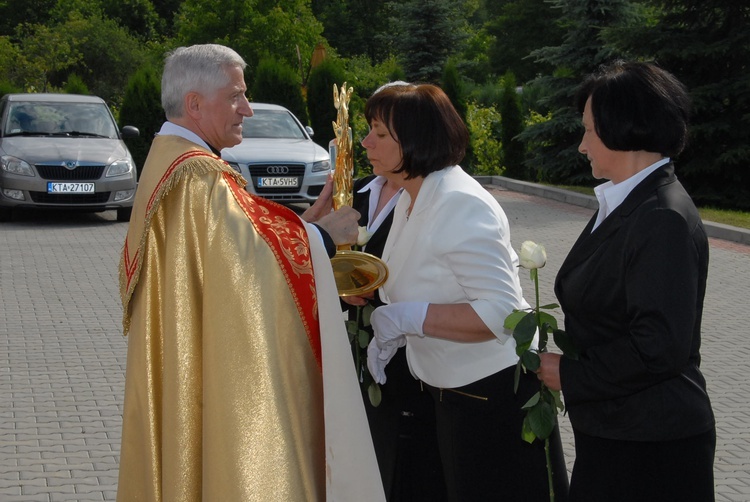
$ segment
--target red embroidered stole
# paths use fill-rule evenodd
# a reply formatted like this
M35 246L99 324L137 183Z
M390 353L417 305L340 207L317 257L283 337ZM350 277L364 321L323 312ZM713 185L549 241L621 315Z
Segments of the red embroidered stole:
M322 368L320 329L318 317L317 298L309 244L306 231L298 216L289 208L249 193L239 185L231 174L226 172L222 175L231 188L235 198L257 231L271 248L284 275L304 326L314 355L319 367Z

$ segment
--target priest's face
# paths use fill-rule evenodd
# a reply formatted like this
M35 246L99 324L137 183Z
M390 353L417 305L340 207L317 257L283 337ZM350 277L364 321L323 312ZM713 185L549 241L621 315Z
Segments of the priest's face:
M196 105L201 108L197 125L204 140L211 146L219 150L237 145L242 141L242 124L244 118L252 116L253 112L246 97L247 88L244 79L243 71L240 67L232 66L227 71L228 83L212 93L200 94Z

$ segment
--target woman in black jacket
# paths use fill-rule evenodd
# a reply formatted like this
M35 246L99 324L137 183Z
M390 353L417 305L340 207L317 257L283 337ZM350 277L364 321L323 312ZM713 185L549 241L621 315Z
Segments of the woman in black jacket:
M652 64L618 62L587 78L576 96L585 131L579 149L590 161L594 177L610 180L594 189L601 206L570 251L557 276L555 290L565 316L565 330L579 350L578 360L552 353L543 354L539 377L551 389L562 389L575 436L576 458L570 482L570 501L681 501L709 502L714 500L713 465L716 438L714 419L703 376L700 370L701 317L707 277L709 246L703 226L693 202L675 176L671 158L679 154L686 144L689 101L686 89L674 76Z

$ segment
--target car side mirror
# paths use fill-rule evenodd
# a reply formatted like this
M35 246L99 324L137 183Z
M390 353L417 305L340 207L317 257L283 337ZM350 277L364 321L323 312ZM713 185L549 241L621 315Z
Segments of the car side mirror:
M125 138L134 138L139 136L140 134L139 129L133 126L127 125L121 129L121 133L124 139Z
M311 138L314 136L314 132L311 126L305 126L305 129L308 134Z

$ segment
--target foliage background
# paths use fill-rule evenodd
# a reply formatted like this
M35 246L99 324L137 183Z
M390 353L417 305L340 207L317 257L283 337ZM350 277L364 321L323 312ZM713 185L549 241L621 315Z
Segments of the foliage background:
M571 103L572 93L584 76L616 58L656 61L688 85L695 105L688 149L677 160L677 172L698 205L750 210L750 22L750 3L731 0L125 0L116 3L103 0L0 0L0 92L80 92L102 96L110 105L122 125L135 125L143 132L135 150L146 150L162 119L157 98L164 52L181 45L210 42L230 45L249 62L246 77L253 96L288 106L316 131L315 140L327 147L332 104L331 81L353 85L352 112L357 170L364 174L369 168L359 142L368 129L360 115L365 99L381 85L396 79L441 84L466 119L473 139L462 166L474 174L499 174L534 181L583 186L595 185L587 161L576 151L581 135L580 118ZM317 46L326 53L319 71L312 58Z

